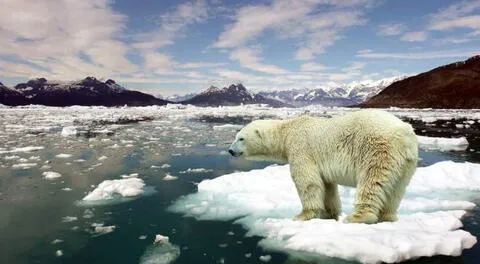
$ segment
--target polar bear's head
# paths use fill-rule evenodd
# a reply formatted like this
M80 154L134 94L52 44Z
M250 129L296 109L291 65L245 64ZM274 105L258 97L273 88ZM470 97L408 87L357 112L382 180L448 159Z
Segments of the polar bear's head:
M243 156L248 159L253 160L271 160L276 158L272 156L272 139L272 133L275 133L274 128L275 124L280 121L274 120L258 120L252 122L240 130L237 134L234 141L230 146L228 152L235 157Z

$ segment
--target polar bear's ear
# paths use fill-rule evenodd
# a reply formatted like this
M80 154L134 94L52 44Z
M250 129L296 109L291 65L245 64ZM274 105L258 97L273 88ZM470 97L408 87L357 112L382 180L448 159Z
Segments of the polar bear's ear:
M259 129L255 129L255 132L260 139L262 139L262 137L261 133Z

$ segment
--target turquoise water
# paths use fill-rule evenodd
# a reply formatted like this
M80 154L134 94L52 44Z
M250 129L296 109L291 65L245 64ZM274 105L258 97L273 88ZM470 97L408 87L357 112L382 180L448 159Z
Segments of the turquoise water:
M258 257L268 254L272 256L270 263L306 263L281 253L265 252L258 245L259 237L245 237L245 230L231 222L213 221L200 221L166 211L167 207L180 197L196 191L196 183L228 173L266 167L269 163L263 162L250 162L240 159L233 159L224 152L236 130L213 130L211 126L222 124L189 120L145 122L117 127L113 136L101 136L93 138L60 136L60 127L46 133L34 134L7 131L0 140L5 149L21 146L44 146L43 150L28 153L0 154L0 251L0 263L138 263L158 233L169 237L171 242L180 247L181 253L174 263L262 263ZM138 173L148 186L154 187L155 193L120 203L95 206L80 206L76 203L104 179L118 179L121 175ZM443 160L480 162L477 153L446 153L421 151L421 167ZM435 257L416 260L410 263L476 263L480 256L480 248L477 244L473 249L467 250L459 257ZM475 236L480 235L478 224L480 212L474 208L464 220L465 228ZM102 223L106 226L115 225L115 232L100 235L93 232L93 223ZM12 165L20 163L21 157L38 164L29 169L12 169ZM42 178L41 173L46 170L62 173L62 178L50 181ZM202 168L210 170L204 173L179 173L190 168ZM177 176L178 180L170 181L161 180L168 173ZM336 259L326 259L321 263L351 263ZM74 222L61 222L65 216L78 217ZM68 159L55 157L59 153L72 154ZM6 156L19 155L15 160L5 160ZM58 257L54 254L60 249L63 255ZM44 165L52 166L48 169L40 169ZM167 163L170 167L158 168ZM54 244L54 239L63 241ZM103 160L98 160L102 156L108 156ZM72 191L61 190L66 187ZM144 235L147 239L138 239Z

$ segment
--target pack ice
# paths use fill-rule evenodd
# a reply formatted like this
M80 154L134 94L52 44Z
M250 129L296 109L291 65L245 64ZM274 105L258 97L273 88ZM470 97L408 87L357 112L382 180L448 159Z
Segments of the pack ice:
M339 190L341 196L344 213L339 221L331 220L313 219L305 222L291 220L301 209L301 204L290 176L288 165L279 166L275 165L259 170L234 173L201 182L196 193L180 198L168 209L201 220L233 220L247 228L247 236L261 236L260 246L268 250L282 251L315 259L330 257L359 261L365 263L393 263L426 256L443 255L459 256L463 249L471 248L478 240L468 232L460 229L462 225L461 219L467 211L476 205L470 201L480 192L480 164L458 163L450 161L443 161L427 167L418 168L408 188L400 208L400 216L397 222L385 222L372 225L344 223L343 219L352 209L355 189L341 186Z

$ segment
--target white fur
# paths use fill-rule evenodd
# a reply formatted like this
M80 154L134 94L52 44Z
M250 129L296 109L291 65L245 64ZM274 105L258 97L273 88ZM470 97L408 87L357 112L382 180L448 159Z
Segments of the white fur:
M406 187L415 170L418 157L416 136L411 126L386 112L378 110L364 110L329 119L304 116L288 120L260 120L252 122L239 132L230 148L237 155L242 155L249 159L288 162L291 166L291 174L304 208L296 219L307 220L313 218L337 218L341 211L341 205L337 191L337 184L357 187L357 193L354 212L346 219L351 222L375 223L379 221L395 221L398 207Z

